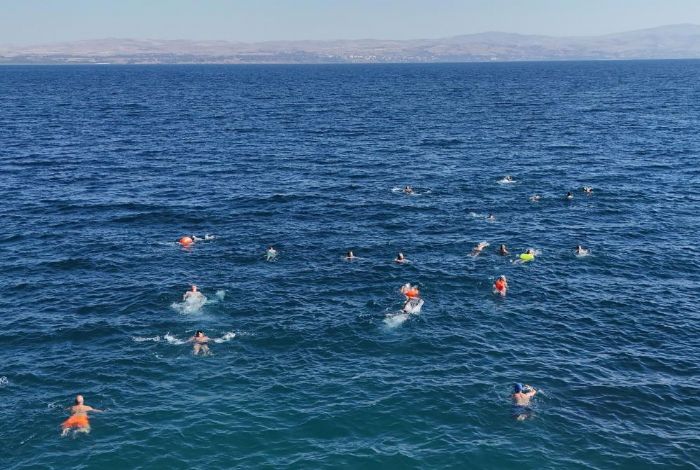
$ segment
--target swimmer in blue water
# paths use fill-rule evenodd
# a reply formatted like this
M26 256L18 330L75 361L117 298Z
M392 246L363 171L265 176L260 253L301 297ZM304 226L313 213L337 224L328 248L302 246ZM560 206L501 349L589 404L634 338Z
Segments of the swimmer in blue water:
M515 383L513 387L513 392L511 396L513 407L513 417L519 421L524 420L532 416L532 409L530 406L530 399L538 392L534 388L528 385L523 385L519 383Z
M277 250L272 246L270 246L266 251L265 255L266 257L266 261L271 261L275 260L278 254Z
M577 245L575 250L575 254L578 256L585 256L589 254L590 252L589 250L585 248L580 245Z
M565 200L573 200L574 196L572 192L570 192L570 191L566 193Z
M399 252L395 260L393 260L397 263L402 264L407 262L409 260L407 260L402 252Z
M356 259L357 258L352 251L348 251L345 257L346 260L348 261L352 261Z

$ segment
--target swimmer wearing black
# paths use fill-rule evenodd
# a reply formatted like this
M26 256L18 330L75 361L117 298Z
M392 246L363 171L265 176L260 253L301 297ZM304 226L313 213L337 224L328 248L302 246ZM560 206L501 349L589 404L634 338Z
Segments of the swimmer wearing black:
M193 343L193 354L196 355L200 354L206 355L209 353L209 349L208 345L209 339L200 329L188 341Z
M528 385L523 385L517 382L513 387L513 392L511 396L512 402L512 409L513 417L519 421L522 421L532 416L532 409L530 406L530 400L538 391Z

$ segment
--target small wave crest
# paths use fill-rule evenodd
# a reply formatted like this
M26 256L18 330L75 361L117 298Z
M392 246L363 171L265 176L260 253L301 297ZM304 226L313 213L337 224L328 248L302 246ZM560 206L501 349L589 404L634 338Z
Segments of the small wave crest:
M10 383L9 379L5 376L1 376L0 379L0 387L4 387L9 385Z

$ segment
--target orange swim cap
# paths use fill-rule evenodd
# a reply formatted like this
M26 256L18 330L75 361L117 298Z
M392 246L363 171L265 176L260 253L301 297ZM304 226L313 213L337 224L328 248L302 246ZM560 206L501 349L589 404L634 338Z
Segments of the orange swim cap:
M188 246L192 244L193 243L193 239L192 238L188 236L183 236L179 241L179 243L183 246Z

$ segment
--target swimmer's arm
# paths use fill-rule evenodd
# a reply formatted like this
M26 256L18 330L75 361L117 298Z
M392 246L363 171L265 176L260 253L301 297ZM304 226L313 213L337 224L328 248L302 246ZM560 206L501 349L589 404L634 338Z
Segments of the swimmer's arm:
M100 413L105 411L106 410L102 410L91 407L88 406L86 410L87 411L91 412L95 412Z

